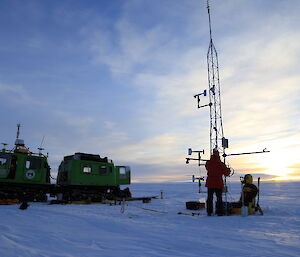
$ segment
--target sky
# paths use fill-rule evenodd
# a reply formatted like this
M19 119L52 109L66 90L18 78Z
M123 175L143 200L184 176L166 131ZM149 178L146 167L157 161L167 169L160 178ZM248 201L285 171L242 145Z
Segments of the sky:
M166 182L191 181L191 174L205 176L205 169L197 166L196 162L186 165L187 149L205 150L204 158L209 158L209 109L198 109L194 95L208 88L206 56L209 42L208 18L205 0L82 0L43 1L0 0L0 114L1 118L0 141L8 144L12 149L16 133L16 124L21 123L21 136L32 152L42 145L49 154L49 160L54 176L63 157L80 151L109 157L118 165L130 165L134 182ZM265 148L272 152L263 154L228 157L227 162L236 171L231 180L238 180L242 174L250 173L265 180L300 179L300 131L300 75L299 71L300 49L300 2L296 0L227 0L210 1L213 36L219 59L223 122L225 137L229 139L228 153L260 151Z

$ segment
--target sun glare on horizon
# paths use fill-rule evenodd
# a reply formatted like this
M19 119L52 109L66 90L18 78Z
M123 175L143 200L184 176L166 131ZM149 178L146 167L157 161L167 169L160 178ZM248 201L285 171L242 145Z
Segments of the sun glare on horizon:
M263 156L257 156L257 161L259 165L267 168L263 173L269 176L273 177L267 180L274 180L278 181L285 180L300 180L300 175L298 170L297 172L297 167L292 167L295 166L295 160L297 160L297 154L293 149L282 146L283 147L274 147L275 150L271 150L271 152Z

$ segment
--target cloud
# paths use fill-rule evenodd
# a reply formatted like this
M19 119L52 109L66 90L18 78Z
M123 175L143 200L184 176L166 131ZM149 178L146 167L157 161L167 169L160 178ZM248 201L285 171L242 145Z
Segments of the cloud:
M209 109L197 109L196 99L192 96L207 88L206 54L208 45L208 25L206 7L197 1L135 1L131 0L116 6L100 6L71 5L49 6L49 12L45 12L45 5L39 4L34 12L37 22L49 17L45 33L37 29L32 37L25 36L26 49L33 51L48 48L50 42L54 42L49 55L44 55L33 69L17 69L14 73L20 75L11 80L1 81L21 81L0 84L1 99L11 106L23 107L16 113L37 128L33 134L45 132L48 146L53 158L57 163L65 154L72 154L75 150L104 154L117 161L130 163L141 172L136 179L175 180L184 179L181 169L188 173L192 168L183 164L187 147L209 151ZM294 153L299 147L300 136L297 128L300 120L299 105L300 96L298 66L300 54L298 43L300 38L298 13L294 9L288 17L280 1L275 1L272 6L254 1L219 1L218 5L212 6L213 34L219 57L224 131L230 145L228 152L244 152L261 150L266 147L272 151L269 155L257 156L231 157L227 159L238 173L250 172L278 176L282 173L297 176L297 157ZM45 68L42 72L39 68L42 62ZM25 58L20 49L18 57ZM38 55L30 55L33 62ZM203 104L208 103L208 99L202 98ZM60 51L54 51L58 43Z
M117 150L119 156L122 156L122 158L130 161L134 161L138 163L160 164L164 167L164 163L178 161L178 160L174 155L174 149L177 149L178 139L176 135L168 134L162 134L164 135L159 135L144 139L136 143L125 145Z
M0 82L0 92L2 100L8 103L12 103L15 105L25 105L33 102L32 99L27 91L24 86L20 85L14 85L16 84L11 85L3 83Z
M141 6L134 1L126 5L123 15L115 24L115 34L108 34L102 31L98 32L95 37L91 38L98 61L107 65L114 77L122 77L125 73L128 80L151 104L146 103L143 110L138 112L146 125L154 131L149 138L136 143L126 145L120 152L125 156L126 149L137 154L134 158L146 163L146 156L156 156L156 153L169 153L173 151L179 151L179 144L175 144L166 130L176 131L178 138L182 136L178 127L185 123L192 132L189 137L187 132L183 138L188 142L192 142L191 138L195 138L195 130L200 137L199 130L206 131L207 127L205 116L207 113L196 109L196 104L192 96L207 86L206 62L205 58L206 48L201 44L191 44L191 38L187 38L185 48L180 44L180 36L183 32L179 29L174 37L166 23L152 24L142 31L140 24L132 23L132 10L138 10ZM222 36L216 44L219 49L222 99L223 107L225 136L229 137L233 149L251 151L261 150L265 147L271 147L287 133L295 133L293 129L299 113L297 105L293 104L300 93L298 85L300 80L295 68L300 54L296 38L300 37L288 20L280 21L282 13L278 15L268 15L264 17L267 22L264 26L254 26L249 23L254 19L254 23L259 24L263 22L256 19L255 7L251 6L252 13L248 13L242 23L245 29L239 28L236 35L231 31L231 37ZM266 165L246 158L245 165L238 161L233 161L239 171L245 168L252 172L261 172L268 169ZM223 6L225 13L217 12L223 17L233 10L233 6ZM207 41L207 35L201 31L197 39ZM158 154L155 163L162 163L167 159ZM189 29L196 32L198 24L190 23ZM191 14L190 21L195 21L196 12ZM203 26L206 22L201 17L201 29L206 30ZM235 15L235 20L242 17ZM217 24L218 30L223 25ZM157 151L153 150L148 150L156 147ZM275 141L270 142L271 136ZM173 124L172 128L166 124ZM259 144L260 140L265 146ZM175 133L172 138L176 138Z

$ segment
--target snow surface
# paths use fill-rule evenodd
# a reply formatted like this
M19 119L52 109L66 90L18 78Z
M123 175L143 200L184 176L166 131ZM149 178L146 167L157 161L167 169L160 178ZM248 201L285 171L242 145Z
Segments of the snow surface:
M130 186L133 196L141 196L160 195L161 189L164 194L164 199L152 200L152 203L132 202L126 203L123 215L120 205L93 204L89 205L48 205L44 203L30 203L30 207L26 210L19 210L18 205L10 206L0 206L0 256L54 256L148 256L252 256L267 257L300 256L300 203L299 199L300 191L300 182L280 183L276 182L261 183L261 191L260 204L265 212L264 216L219 216L206 217L204 209L199 216L192 216L178 215L177 212L192 212L185 209L185 202L206 198L206 194L198 194L197 184L188 183L150 184L134 184ZM240 183L231 183L229 200L234 201L238 199L240 190ZM155 212L150 210L156 210L161 212Z

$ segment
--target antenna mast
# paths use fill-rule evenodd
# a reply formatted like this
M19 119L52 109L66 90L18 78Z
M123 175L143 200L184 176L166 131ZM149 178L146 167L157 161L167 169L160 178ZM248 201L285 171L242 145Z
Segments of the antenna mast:
M20 125L21 127L20 123L18 124L17 125L17 132L16 139L19 139L20 129Z
M207 54L208 79L209 88L209 92L210 122L210 152L211 154L214 148L225 154L225 148L228 148L228 141L224 137L224 132L223 128L221 107L220 86L218 58L217 50L214 45L212 37L211 20L210 11L209 0L207 0L207 6L209 22L209 26L210 40L209 46Z
M207 6L209 22L209 29L210 41L207 56L208 80L208 94L206 89L201 93L193 96L197 99L198 108L207 107L209 106L210 110L210 154L212 154L214 149L216 149L221 152L225 162L225 156L227 156L224 149L228 148L228 140L224 136L221 108L220 85L219 72L218 59L218 55L212 39L212 31L210 11L209 0L207 0ZM200 151L194 151L191 149L188 150L188 155L192 155L193 151L198 153L198 159L192 158L186 158L186 163L189 163L190 160L198 160L200 165L200 161L207 161L201 158L200 153L204 154L204 150ZM206 97L209 93L209 103L204 105L200 105L200 97L202 96Z
M229 154L225 154L225 149L228 148L228 140L224 136L223 124L222 120L221 101L220 84L219 73L218 54L213 42L212 35L211 17L210 10L209 0L205 0L207 1L207 5L209 24L209 32L210 40L207 55L208 82L208 93L206 89L201 93L194 95L197 100L198 108L206 107L210 107L210 154L212 154L214 149L216 149L220 152L224 159L228 156L244 155L249 154L267 153L266 148L261 151ZM201 166L201 161L208 161L201 158L201 154L204 154L204 150L200 151L195 151L190 148L188 150L188 155L192 155L194 153L198 153L198 158L186 158L186 164L188 164L190 160L198 161L198 165ZM209 96L209 104L200 105L200 97L202 96L206 97L207 93Z

